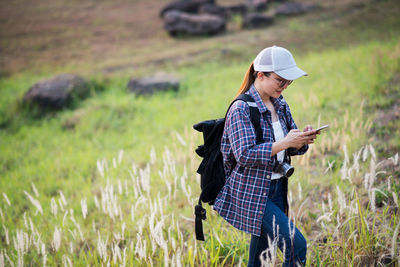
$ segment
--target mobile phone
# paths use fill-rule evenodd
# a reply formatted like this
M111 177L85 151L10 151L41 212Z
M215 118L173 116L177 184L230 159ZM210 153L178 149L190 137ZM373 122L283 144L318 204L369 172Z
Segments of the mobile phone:
M328 126L330 125L324 125L320 127L314 130L317 132L330 127Z

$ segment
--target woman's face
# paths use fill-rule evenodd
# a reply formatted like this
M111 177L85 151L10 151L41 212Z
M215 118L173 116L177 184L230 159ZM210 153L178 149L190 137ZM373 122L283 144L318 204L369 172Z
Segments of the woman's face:
M259 80L258 87L260 87L261 93L269 96L274 98L278 98L291 82L291 81L286 80L274 73L272 73L268 76L266 76L261 72L260 71L257 75L257 79Z

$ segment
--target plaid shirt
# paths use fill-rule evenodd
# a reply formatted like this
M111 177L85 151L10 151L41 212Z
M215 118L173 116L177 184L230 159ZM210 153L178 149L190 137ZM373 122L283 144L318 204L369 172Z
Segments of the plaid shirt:
M271 114L262 100L253 84L246 93L252 96L261 114L260 119L260 123L263 134L264 143L256 144L256 134L250 118L250 110L248 104L243 101L236 101L231 107L227 114L224 131L221 142L221 150L223 157L225 172L227 175L226 183L218 195L214 204L214 209L226 220L231 224L238 229L254 235L260 236L263 214L268 198L270 183L270 179L275 161L275 157L271 156L272 150L272 144L274 141ZM285 136L292 129L298 129L292 117L289 107L281 95L278 99L271 98ZM308 144L298 150L293 148L288 149L288 156L304 154L308 148Z

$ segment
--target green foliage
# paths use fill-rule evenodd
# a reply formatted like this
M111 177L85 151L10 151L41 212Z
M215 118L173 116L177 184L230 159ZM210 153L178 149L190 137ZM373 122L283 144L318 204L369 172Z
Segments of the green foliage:
M45 258L40 249L43 241L48 265L58 265L69 260L79 265L119 264L118 252L131 265L162 265L178 258L183 265L198 266L213 266L246 264L249 236L230 227L209 209L205 224L206 242L197 244L193 239L193 223L185 218L192 218L192 208L199 190L195 172L198 161L193 150L201 142L190 126L199 121L224 116L226 109L236 92L249 62L238 61L230 65L212 62L177 70L183 79L179 92L160 93L152 96L137 96L126 91L126 83L130 77L122 75L104 80L93 78L92 96L62 111L39 115L19 107L19 102L25 90L42 77L26 74L0 80L2 95L0 102L0 185L2 196L0 201L2 229L0 227L0 257L5 257L5 251L12 261L17 262L19 253L11 242L19 230L28 233L40 246L31 245L31 251L23 251L25 263L41 264ZM372 193L376 187L386 194L376 193L376 203L389 203L393 209L395 201L392 193L399 194L399 187L397 183L388 190L385 179L377 179L372 187L364 188L365 177L375 171L377 159L368 145L373 137L368 134L376 111L370 108L387 101L381 92L395 72L399 71L398 38L385 42L372 42L354 47L327 51L295 57L299 65L311 75L294 82L284 93L298 126L330 124L330 130L323 133L306 156L296 159L296 176L291 178L292 208L306 236L310 236L309 264L319 266L329 265L344 266L378 262L381 255L390 254L392 237L398 224L398 214L387 207L371 206ZM56 226L62 233L60 248L56 252L52 243ZM368 153L367 161L356 160L350 155ZM43 210L43 215L29 199L28 194L40 203ZM155 241L154 231L169 242ZM82 200L86 204L88 212L84 217ZM139 247L145 250L145 258L140 257ZM346 197L344 207L338 189ZM330 205L328 194L332 197L332 208L326 208ZM360 162L360 170L356 171L355 162ZM53 214L54 201L59 213ZM399 145L399 139L391 139L395 144ZM6 230L11 243L6 242ZM105 247L104 256L101 248L103 242ZM361 255L373 255L366 258Z

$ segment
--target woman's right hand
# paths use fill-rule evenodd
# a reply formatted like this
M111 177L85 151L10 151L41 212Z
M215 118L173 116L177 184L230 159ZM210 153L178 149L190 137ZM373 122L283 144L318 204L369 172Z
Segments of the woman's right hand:
M283 140L287 148L294 148L299 149L306 144L310 144L314 143L314 139L316 138L316 132L313 130L302 132L298 129L292 129L286 136Z

